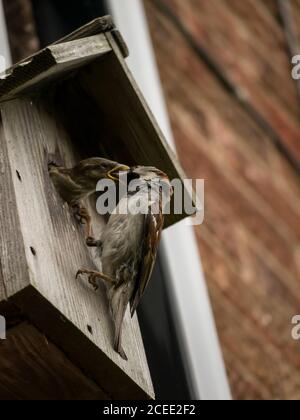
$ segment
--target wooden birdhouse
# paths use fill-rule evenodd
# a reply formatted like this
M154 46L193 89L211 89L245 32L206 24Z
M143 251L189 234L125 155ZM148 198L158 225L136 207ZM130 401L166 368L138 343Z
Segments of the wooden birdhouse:
M126 399L153 398L154 394L137 318L126 316L123 342L129 361L124 361L113 351L111 327L105 295L102 289L96 294L86 283L74 279L78 268L91 266L91 251L86 247L83 232L67 206L58 195L49 177L48 161L55 160L69 167L85 157L101 156L129 164L142 164L155 166L165 171L171 179L182 177L182 172L172 155L124 60L128 53L125 43L108 16L96 20L9 69L0 79L0 230L0 314L6 318L8 328L6 340L0 340L0 398L85 398ZM94 229L100 231L104 223L91 207L94 214ZM184 215L172 215L167 220L167 225L173 224Z

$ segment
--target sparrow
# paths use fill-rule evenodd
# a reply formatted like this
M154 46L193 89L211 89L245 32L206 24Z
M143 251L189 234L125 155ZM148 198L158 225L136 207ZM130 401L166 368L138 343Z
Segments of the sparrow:
M81 205L81 200L87 197L96 191L96 185L100 179L106 178L118 183L119 179L119 173L131 169L127 166L107 159L95 157L97 158L90 158L80 161L77 165L70 169L59 165L51 161L48 165L49 174L58 192L64 201L68 203L73 209L76 215L79 219L81 223L85 222L87 226L86 238L92 237L91 218L86 208Z
M173 192L168 176L157 168L140 166L132 168L128 173L129 179L137 183L137 189L129 188L126 194L120 200L117 206L110 216L102 237L98 244L101 249L102 272L98 272L84 269L78 271L76 277L87 273L89 282L97 290L97 280L105 281L110 311L114 325L114 349L124 360L128 360L121 343L123 321L128 304L130 304L131 316L133 316L145 291L152 273L156 258L162 230L164 225L163 198L169 201ZM144 211L136 212L137 205L142 206Z

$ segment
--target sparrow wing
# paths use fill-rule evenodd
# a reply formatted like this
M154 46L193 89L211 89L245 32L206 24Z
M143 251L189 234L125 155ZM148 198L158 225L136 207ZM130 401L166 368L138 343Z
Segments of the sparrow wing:
M154 266L164 222L164 217L161 212L158 214L149 213L145 216L143 242L141 250L141 259L136 281L136 285L130 302L131 312L131 316L133 316L138 306L141 299L150 279Z

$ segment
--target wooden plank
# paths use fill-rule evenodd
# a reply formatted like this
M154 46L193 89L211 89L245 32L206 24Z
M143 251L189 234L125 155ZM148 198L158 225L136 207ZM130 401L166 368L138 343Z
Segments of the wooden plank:
M9 100L18 95L22 94L30 88L39 88L41 83L48 84L55 79L61 78L63 74L74 70L111 51L111 49L104 34L99 34L83 39L70 41L66 43L49 46L36 54L7 70L4 75L0 77L0 102Z
M1 252L0 263L0 292L1 300L6 298L20 288L18 282L22 279L25 283L29 281L24 270L26 266L26 261L24 253L24 245L22 237L19 215L16 211L16 197L14 189L13 180L16 177L19 181L17 167L12 174L10 167L6 140L2 120L0 117L0 204L0 228L1 232L0 239L0 248Z
M91 379L86 377L66 356L61 350L47 339L48 338L30 324L24 322L19 325L9 330L7 334L7 340L0 342L0 373L1 377L0 388L0 400L98 400L109 399L109 396L102 391Z
M98 18L97 18L84 26L78 29L59 40L54 43L55 44L63 43L71 41L75 39L80 39L88 37L101 33L110 32L118 46L124 58L129 57L129 51L127 46L121 34L117 29L110 15Z
M53 45L58 44L64 43L75 40L78 40L110 31L114 30L115 26L111 16L107 15L102 17L97 18L62 38L57 41L53 43Z
M7 150L6 157L12 175L14 196L10 191L5 192L10 205L2 208L4 220L19 220L20 229L15 232L15 225L6 225L5 238L13 237L10 250L11 256L19 260L19 271L5 261L6 254L0 249L0 259L6 268L4 282L6 293L0 300L12 297L17 306L21 307L27 316L32 316L34 323L52 331L51 340L55 343L59 341L64 351L74 355L74 364L82 366L111 396L128 398L153 396L153 390L137 319L131 320L128 312L125 318L124 327L124 345L129 361L125 362L112 349L112 327L103 286L97 294L83 281L75 280L76 271L82 267L97 268L97 259L85 245L83 231L77 224L71 213L58 196L48 175L48 162L54 157L71 166L80 159L79 151L81 147L76 148L61 125L61 120L54 110L46 110L43 100L17 99L2 104L2 122ZM95 213L94 206L89 209L95 217L94 228L97 235L103 227L103 222ZM42 297L50 306L49 315L45 320L46 307ZM61 336L61 325L68 321L68 327ZM6 219L9 212L14 214ZM86 143L83 137L81 145Z

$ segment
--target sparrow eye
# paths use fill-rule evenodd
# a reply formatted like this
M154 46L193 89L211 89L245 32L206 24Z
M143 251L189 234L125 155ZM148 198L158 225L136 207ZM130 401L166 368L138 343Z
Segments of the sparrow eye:
M99 165L98 169L99 167L99 170L101 170L107 171L109 169L107 164L102 164L104 165Z

